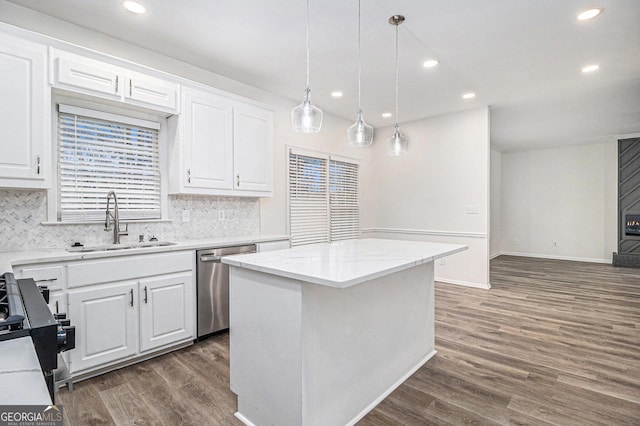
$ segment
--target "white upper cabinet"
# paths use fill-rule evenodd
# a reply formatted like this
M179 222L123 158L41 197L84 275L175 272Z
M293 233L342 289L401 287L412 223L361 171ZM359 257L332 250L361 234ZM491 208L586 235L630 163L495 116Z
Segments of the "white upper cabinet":
M270 192L272 188L272 165L273 112L249 105L235 105L233 119L234 127L234 159L235 189L239 191L255 191Z
M205 92L184 87L181 121L181 137L179 142L183 147L184 157L181 180L184 192L206 193L210 189L222 189L231 190L233 185L233 151L232 104L228 99L209 92Z
M133 72L126 72L126 83L124 96L126 101L144 106L161 107L168 111L177 111L178 102L179 88L177 84L142 74Z
M59 57L54 60L54 86L82 92L88 94L101 96L119 100L122 96L122 86L123 82L118 68L114 66L110 66L104 63L87 58L77 57L66 58L64 57Z
M170 193L179 193L263 197L272 195L272 177L273 115L272 111L248 102L244 102L217 92L182 86L182 104L180 117L173 117L170 126Z
M27 188L47 188L49 184L50 168L50 93L46 83L46 67L47 47L5 34L0 34L0 100L0 131L2 135L0 141L0 187Z
M137 72L118 66L79 55L51 48L50 53L52 68L52 79L51 83L54 87L75 92L119 101L156 110L174 113L178 112L179 84Z

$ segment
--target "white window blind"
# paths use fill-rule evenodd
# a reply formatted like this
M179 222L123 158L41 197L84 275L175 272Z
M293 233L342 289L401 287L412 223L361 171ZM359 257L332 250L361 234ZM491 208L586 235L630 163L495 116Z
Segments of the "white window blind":
M59 220L63 222L72 222L104 220L106 207L106 196L109 191L115 191L118 198L119 214L121 219L161 218L159 153L158 142L159 123L63 105L59 105L58 124L58 180Z
M329 193L330 215L330 236L332 241L357 238L360 236L358 185L358 164L330 159L329 166Z
M336 161L329 156L319 153L310 153L291 149L289 153L289 221L292 246L356 238L360 236L358 191L359 183L359 164L342 159Z

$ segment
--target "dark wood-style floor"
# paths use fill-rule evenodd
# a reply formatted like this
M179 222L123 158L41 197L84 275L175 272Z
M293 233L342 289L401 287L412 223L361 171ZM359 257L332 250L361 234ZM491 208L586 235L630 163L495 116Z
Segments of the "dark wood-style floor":
M436 355L362 420L359 426L390 425L530 424L535 425L640 425L640 269L615 268L606 265L501 256L491 262L491 291L437 283L436 288ZM109 424L220 425L241 425L233 416L236 401L229 389L228 334L222 334L183 350L75 384L72 394L62 389L58 396L69 425Z

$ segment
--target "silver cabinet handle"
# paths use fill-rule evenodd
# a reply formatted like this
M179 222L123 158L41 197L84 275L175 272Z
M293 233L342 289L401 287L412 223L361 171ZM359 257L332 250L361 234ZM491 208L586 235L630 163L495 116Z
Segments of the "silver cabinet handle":
M56 313L59 313L59 304L58 300L56 300L55 305L55 309Z
M203 262L215 262L220 263L222 258L221 256L212 256L214 255L209 256L203 255L204 256L200 256L200 261Z
M238 173L236 178L237 180L237 187L241 186L240 185L240 177Z
M144 288L144 303L147 304L148 300L147 287L146 285Z
M53 282L57 281L57 278L46 278L48 279L44 279L34 280L36 283Z
M191 183L191 171L190 167L187 171L187 182L190 183Z
M132 97L132 79L129 79L130 92L129 96Z
M133 289L130 289L130 306L132 307L134 306L134 302Z
M41 169L41 159L40 155L37 155L36 170L37 175L40 175Z
M119 86L119 76L116 76L115 85L115 94L119 93L118 92Z

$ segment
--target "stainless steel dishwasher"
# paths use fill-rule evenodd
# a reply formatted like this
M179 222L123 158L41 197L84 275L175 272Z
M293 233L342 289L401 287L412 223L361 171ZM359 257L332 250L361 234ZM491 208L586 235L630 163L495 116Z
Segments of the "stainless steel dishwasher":
M221 259L226 256L237 254L256 253L256 244L248 245L218 248L200 250L196 251L197 261L197 334L199 338L215 332L229 328L229 269L228 265L221 263Z

